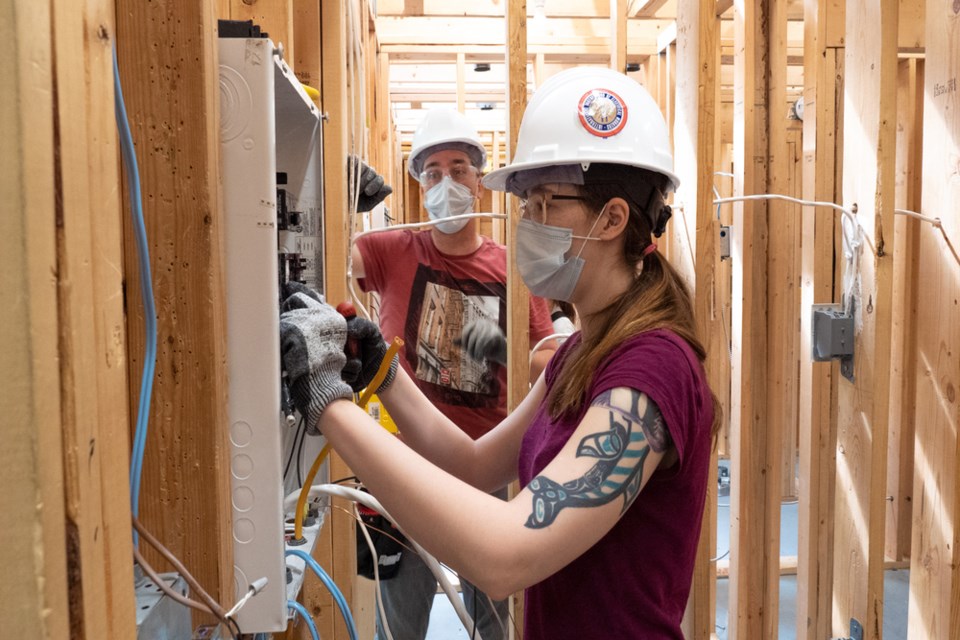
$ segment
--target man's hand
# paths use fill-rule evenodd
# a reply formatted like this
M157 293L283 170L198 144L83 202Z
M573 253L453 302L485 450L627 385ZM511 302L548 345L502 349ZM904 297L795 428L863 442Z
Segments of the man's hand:
M356 172L359 168L359 197L357 207L357 212L366 212L371 210L392 193L392 187L384 183L384 178L377 173L374 169L355 156L351 156L348 160L348 181L351 186L354 184Z
M459 342L471 358L478 361L489 361L496 362L505 366L507 362L507 344L505 336L498 325L489 320L480 319L469 322L464 328Z
M320 295L298 283L289 283L285 287L286 299L283 304L280 325L281 357L290 382L289 386L294 403L305 419L308 433L319 434L318 420L325 408L335 399L353 399L352 389L341 378L341 371L346 361L344 350L347 334L346 320L332 307L324 303Z
M352 314L347 314L347 330L348 334L347 361L342 374L343 380L347 382L355 392L360 392L372 382L387 352L387 345L379 329L375 323ZM394 380L399 362L398 356L394 355L387 374L376 392L386 389Z

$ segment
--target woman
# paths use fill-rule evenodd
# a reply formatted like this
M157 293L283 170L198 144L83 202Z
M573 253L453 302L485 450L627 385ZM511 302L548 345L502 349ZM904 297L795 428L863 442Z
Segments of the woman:
M285 361L307 359L296 396L343 458L411 538L497 599L526 588L524 639L603 638L682 638L680 623L689 591L706 490L711 441L720 417L701 364L706 354L697 338L690 297L677 273L658 253L650 235L660 235L670 214L663 195L676 187L665 124L655 104L643 88L625 76L605 69L583 68L559 72L538 90L523 116L515 162L487 176L484 185L523 197L515 250L518 269L533 294L574 303L582 328L564 343L521 404L495 429L475 442L434 410L402 371L395 371L377 393L403 432L403 443L375 426L348 398L350 389L341 382L343 327L325 306L284 313L286 337L305 336L304 341L285 341ZM487 494L518 478L523 489L505 503ZM383 339L376 335L369 348L382 358ZM369 371L378 358L365 356L363 368ZM310 353L310 340L323 346Z

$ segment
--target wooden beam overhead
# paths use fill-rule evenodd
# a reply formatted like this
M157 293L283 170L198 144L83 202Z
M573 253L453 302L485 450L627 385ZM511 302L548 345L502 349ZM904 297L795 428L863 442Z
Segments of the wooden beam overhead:
M401 18L380 16L377 20L377 34L382 46L401 44L425 44L454 46L471 45L505 45L504 23L501 17L438 17L434 18L414 17ZM596 45L610 46L610 29L609 16L601 18L549 18L542 26L528 20L526 31L529 51L543 45L562 45L574 47ZM627 21L627 38L631 51L646 47L649 52L655 44L658 34L673 21L665 19L645 20L633 20Z

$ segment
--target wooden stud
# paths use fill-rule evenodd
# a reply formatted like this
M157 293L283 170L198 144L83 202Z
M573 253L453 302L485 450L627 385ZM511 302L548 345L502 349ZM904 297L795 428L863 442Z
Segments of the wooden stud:
M777 523L770 521L771 530L779 531L779 498L794 496L796 427L798 394L799 303L799 206L779 200L771 200L767 205L770 220L767 257L767 327L769 346L767 357L768 420L771 437L767 447L778 449L776 456L777 463L771 458L772 471L778 476L778 496L769 496L768 515L777 514ZM786 0L770 1L766 51L768 55L767 92L769 108L767 116L768 164L767 189L768 193L798 196L800 191L792 192L790 188L793 165L788 143L786 98L787 36ZM775 550L779 556L779 542Z
M363 87L353 86L362 72L349 68L347 51L352 45L350 39L360 37L359 33L351 32L348 23L348 0L321 2L321 91L322 109L327 115L323 133L324 169L324 257L325 269L324 292L328 299L339 301L348 299L346 268L349 233L348 218L347 161L351 144L359 145L357 127L365 125L348 107L348 100L358 101ZM338 509L331 509L314 553L348 599L351 609L356 577L356 544L353 518ZM346 627L334 608L331 596L319 581L309 580L304 585L303 603L315 617L322 637L338 640L347 638ZM349 468L334 451L330 457L330 473L333 478L351 475Z
M960 65L955 54L960 48L960 6L955 2L928 2L926 8L926 56L924 67L922 213L942 219L943 233L925 223L921 228L918 254L920 291L917 330L918 379L916 423L916 468L914 481L913 530L911 557L909 626L916 636L938 640L955 637L960 625L960 559L958 555L958 516L960 512L960 441L957 430L960 419L957 391L960 386L960 269L954 253L960 249L960 191L958 184L960 149L960 118L957 111L960 94ZM943 234L950 239L951 249Z
M265 32L276 47L283 49L283 57L293 67L298 59L294 43L295 28L294 23L294 3L305 4L296 0L230 0L230 18L234 20L251 20ZM309 18L314 9L298 6L297 17ZM301 12L307 10L306 16ZM314 51L307 55L315 55Z
M465 112L465 54L461 52L457 54L456 71L456 97L457 109L461 114Z
M675 152L674 166L682 184L674 200L684 214L674 216L671 222L674 244L680 238L692 240L695 245L670 252L675 256L684 256L671 262L693 287L697 327L708 353L706 367L709 383L715 388L727 367L727 349L719 326L720 317L716 310L717 284L715 277L720 260L718 247L719 229L712 200L716 155L716 104L717 58L712 53L716 47L716 20L709 6L696 0L681 0L678 7L677 31L686 35L671 47L676 47L676 118L673 133ZM707 640L715 630L715 595L716 569L710 561L716 549L717 499L717 461L715 450L711 457L706 500L688 610L687 637ZM695 261L684 257L695 254Z
M833 635L848 635L851 618L861 622L867 639L880 639L883 611L883 570L886 466L889 414L893 228L895 161L897 0L847 0L845 122L856 123L857 135L846 137L843 153L843 204L858 207L857 220L879 255L872 255L873 248L865 244L857 264L844 264L844 284L854 270L858 277L853 289L844 291L843 302L855 301L856 331L853 383L844 378L839 381L839 402L833 593ZM875 28L861 29L868 19Z
M621 73L626 73L627 51L627 12L626 0L610 0L610 31L611 35L610 42L610 68Z
M811 355L811 305L835 302L835 262L838 222L834 211L819 208L804 213L801 223L801 280L799 418L799 436L798 571L796 609L797 639L820 640L831 635L832 591L825 587L833 582L833 507L834 500L838 365L834 362L813 362ZM837 107L842 104L843 50L831 46L828 24L844 23L844 6L831 0L820 0L805 4L805 55L804 77L803 164L803 195L805 199L832 202L839 202L840 183L837 162L842 146L842 114Z
M9 49L0 60L0 77L4 77L7 94L0 109L0 188L6 207L0 218L0 287L4 303L0 307L0 351L5 365L0 369L0 407L3 417L4 444L0 451L0 508L5 518L0 530L0 556L7 575L0 585L0 618L10 638L68 638L69 620L63 483L58 345L56 217L55 213L53 56L51 4L16 0L0 9L0 34Z
M921 221L898 215L894 222L895 245L894 256L891 362L892 377L890 412L890 434L888 443L887 506L885 544L885 559L902 560L910 556L914 462L914 449L917 379L917 336L919 284L918 279ZM920 212L922 160L923 61L915 59L898 60L897 96L896 207Z
M302 83L319 90L321 80L320 67L320 3L316 0L292 0L292 20L293 24L291 42L295 44L294 50L285 53L285 58L292 67L298 80Z
M60 1L53 3L54 32L56 36L56 96L59 119L55 126L58 149L58 259L62 418L68 546L71 581L72 636L85 638L130 637L136 634L135 602L131 589L133 570L129 482L130 423L127 402L126 338L123 304L122 233L116 120L113 111L113 65L112 60L113 4L101 1L85 5Z
M516 228L519 221L518 199L506 193L505 198L506 225L507 268L508 360L507 411L513 411L526 394L529 387L528 353L530 348L529 339L529 294L517 270L514 254ZM521 119L527 103L527 57L526 0L508 0L505 4L506 29L505 36L506 48L505 52L508 75L507 90L507 130L506 151L507 163L512 162L516 149ZM511 613L519 628L523 629L523 594L515 594L511 599ZM510 495L516 494L517 487L515 482Z
M211 3L192 0L174 0L160 8L129 0L120 0L117 4L117 50L127 108L137 150L158 317L158 350L141 491L141 521L187 566L212 597L227 605L234 600L233 552L229 445L227 429L226 328L223 273L222 212L219 190L219 112L217 108L218 74L215 20ZM136 415L144 348L143 310L138 288L130 278L126 286L131 412ZM125 228L125 273L138 273L132 228ZM160 571L166 566L144 548ZM176 97L158 101L158 95Z
M766 315L767 275L767 209L765 201L735 202L732 248L733 351L731 381L731 481L730 522L731 568L728 629L733 638L776 637L779 580L769 583L771 568L779 562L779 503L771 513L772 490L779 499L779 487L774 484L772 457L779 457L770 443L779 444L779 433L770 431L766 392L768 345ZM767 193L768 115L767 79L768 31L772 0L734 5L736 41L734 103L735 195Z

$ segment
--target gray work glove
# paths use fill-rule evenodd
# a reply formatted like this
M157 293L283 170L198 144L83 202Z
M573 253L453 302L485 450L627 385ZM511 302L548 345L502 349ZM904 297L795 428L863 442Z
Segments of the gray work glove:
M377 325L367 319L354 315L347 318L347 362L342 373L343 380L347 382L355 392L360 392L372 382L387 352L388 347ZM385 378L375 392L378 393L389 387L395 378L399 361L398 355L394 355Z
M479 319L470 322L464 327L461 338L457 341L471 358L477 361L489 361L496 362L505 366L507 362L507 342L504 334L496 323L485 319Z
M372 168L357 157L351 155L348 161L348 181L351 186L355 183L355 173L359 167L359 197L357 207L357 212L366 212L371 210L392 193L392 187L384 183L384 179Z
M322 301L322 297L297 282L285 286L288 296L282 305L280 324L281 355L283 364L288 376L291 394L295 405L306 420L307 432L313 435L319 434L318 421L323 411L333 400L342 398L352 400L354 391L341 379L341 371L346 361L344 350L347 334L346 319L332 307Z

